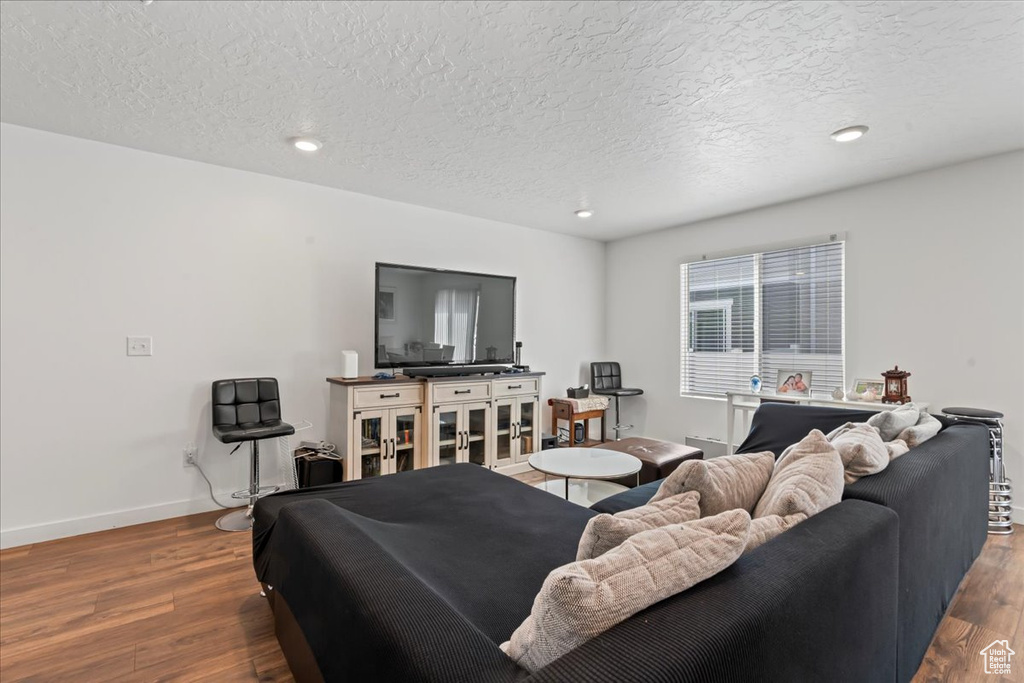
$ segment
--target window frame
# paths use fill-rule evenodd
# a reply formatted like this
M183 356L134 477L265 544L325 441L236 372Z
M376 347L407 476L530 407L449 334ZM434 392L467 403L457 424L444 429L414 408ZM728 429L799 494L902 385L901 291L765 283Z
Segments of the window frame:
M763 373L764 350L762 346L763 326L762 312L763 266L763 256L768 253L839 243L843 243L842 267L842 289L840 319L842 324L840 338L840 371L842 386L846 388L847 376L846 365L847 357L846 331L846 258L849 241L845 232L837 232L813 237L772 243L754 247L700 254L693 257L682 258L678 260L679 284L678 318L679 326L679 397L684 398L695 398L725 401L727 392L720 393L689 391L683 389L686 378L683 357L684 351L691 344L689 319L684 326L684 299L689 293L689 272L684 278L682 266L713 260L742 257L754 257L755 284L753 288L754 298L754 344L753 359L756 374ZM727 391L738 393L749 393L749 387L738 387ZM694 302L700 305L721 303L715 302ZM693 309L688 306L686 313L688 318ZM768 379L762 376L762 383Z

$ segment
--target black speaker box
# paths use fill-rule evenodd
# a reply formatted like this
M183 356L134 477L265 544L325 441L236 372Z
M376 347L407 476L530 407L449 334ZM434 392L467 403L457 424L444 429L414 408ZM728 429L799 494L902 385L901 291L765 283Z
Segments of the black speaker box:
M299 488L304 488L341 482L344 480L344 470L342 461L325 458L301 456L296 459L296 464Z

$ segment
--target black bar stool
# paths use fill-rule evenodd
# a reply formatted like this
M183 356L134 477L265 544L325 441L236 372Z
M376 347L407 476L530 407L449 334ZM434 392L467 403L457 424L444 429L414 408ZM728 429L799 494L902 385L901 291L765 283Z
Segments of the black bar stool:
M233 511L219 518L216 523L217 528L227 531L246 531L252 528L252 512L254 504L260 497L279 490L277 486L259 486L259 440L295 434L294 426L282 421L277 379L271 378L247 378L214 381L212 385L212 430L215 437L223 443L237 443L250 442L250 488L232 493L234 499L248 499L247 509Z
M1002 437L1002 423L1003 413L989 410L961 407L951 407L942 409L943 414L954 420L984 424L989 429L990 435L990 485L988 534L1008 535L1012 533L1012 484L1010 479L1006 477L1003 458Z
M637 388L627 388L622 386L620 364L616 362L592 362L591 367L591 389L595 394L613 396L615 400L615 409L616 413L614 426L615 440L619 440L621 431L626 431L633 428L632 424L625 425L621 424L619 401L620 397L642 395L644 390Z

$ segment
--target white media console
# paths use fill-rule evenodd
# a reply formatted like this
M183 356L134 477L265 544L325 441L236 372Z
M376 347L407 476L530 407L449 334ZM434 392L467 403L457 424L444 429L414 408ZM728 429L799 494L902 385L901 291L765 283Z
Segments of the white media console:
M327 437L344 455L345 481L465 461L511 474L529 469L528 456L541 450L540 398L542 371L524 373L410 378L399 375L392 381L365 377L350 379L330 377L330 406Z

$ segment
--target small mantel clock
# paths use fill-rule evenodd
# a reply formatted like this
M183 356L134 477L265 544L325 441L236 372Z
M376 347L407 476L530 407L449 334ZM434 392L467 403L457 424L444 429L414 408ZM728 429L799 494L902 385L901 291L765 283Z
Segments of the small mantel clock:
M890 404L904 404L912 401L907 392L907 378L911 376L911 372L901 371L897 365L894 369L881 373L885 380L884 389L883 403Z

